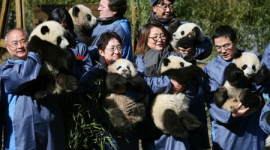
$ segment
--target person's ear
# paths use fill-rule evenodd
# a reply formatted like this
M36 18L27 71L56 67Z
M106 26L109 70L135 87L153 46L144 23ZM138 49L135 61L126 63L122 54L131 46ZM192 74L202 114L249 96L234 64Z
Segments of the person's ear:
M105 54L104 51L103 51L100 49L98 49L99 54L102 56L106 55Z

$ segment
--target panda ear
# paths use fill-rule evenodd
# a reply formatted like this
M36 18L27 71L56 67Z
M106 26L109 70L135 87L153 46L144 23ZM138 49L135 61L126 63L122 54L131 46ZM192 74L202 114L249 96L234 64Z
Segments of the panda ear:
M261 61L262 60L262 56L260 55L258 55L258 59Z
M240 58L242 56L242 52L237 52L234 57L235 58Z
M188 62L191 63L193 64L191 65L196 65L197 64L196 60L193 56L187 55L183 58L183 59Z
M78 17L78 15L80 11L80 10L76 5L72 10L72 14L74 17Z
M42 26L41 28L41 32L44 36L47 32L48 34L50 30L49 30L48 26Z
M164 66L168 66L168 65L171 61L167 58L164 58L163 61Z

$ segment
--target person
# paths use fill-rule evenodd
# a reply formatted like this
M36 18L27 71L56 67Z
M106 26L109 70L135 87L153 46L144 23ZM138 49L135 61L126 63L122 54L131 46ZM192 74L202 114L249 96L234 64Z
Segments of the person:
M35 89L31 88L31 84L37 77L42 66L40 58L34 53L28 51L28 35L23 29L13 29L5 35L6 48L11 55L11 56L0 68L0 80L1 92L0 99L1 117L1 130L4 126L4 149L46 149L50 150L59 149L65 149L64 133L61 112L61 108L55 97L49 94L46 98L37 101L31 97Z
M91 46L88 47L91 56L93 61L98 61L99 56L97 48L97 43L102 33L109 32L109 31L116 32L121 38L123 45L122 58L129 59L127 60L133 61L133 55L131 41L131 30L130 23L127 19L123 18L127 8L127 1L125 0L100 0L99 7L98 6L99 13L98 24L94 29L92 33L92 37L96 37Z
M150 6L152 9L150 16L147 21L147 23L155 23L163 25L170 33L171 35L174 31L173 27L174 28L188 22L180 22L174 12L174 8L173 6L174 0L149 0ZM191 48L184 48L180 47L175 51L177 51L177 55L183 56L187 55L191 55L197 59L200 60L204 59L211 55L212 51L212 44L210 38L205 36L204 42L200 42L196 44L196 51L194 52L191 51Z
M209 108L209 112L211 116L212 126L212 136L213 148L214 150L225 149L235 149L239 150L254 149L262 149L264 146L264 142L266 135L262 130L259 125L259 119L260 113L262 109L263 104L256 111L251 114L249 108L247 108L242 110L239 108L243 105L240 103L234 112L229 112L216 106L213 101L213 96L215 92L219 87L223 85L225 81L223 73L225 69L232 61L234 57L238 53L242 53L243 51L237 48L237 44L238 40L237 38L236 31L232 27L224 25L217 28L212 35L212 39L218 54L217 58L216 58L204 67L204 71L209 76L205 80L205 94L207 103ZM260 87L255 84L248 84L250 85L246 88L250 88L254 92L261 94Z
M73 72L75 77L79 80L83 74L91 69L93 65L92 62L91 58L86 45L78 40L78 36L77 35L74 31L74 25L71 17L67 10L62 8L55 8L51 13L48 18L48 20L52 20L56 21L62 25L66 30L69 34L68 33L69 44L70 42L68 49L69 50L74 53L75 57L76 57L75 64L73 68L74 71Z
M104 98L104 96L109 93L106 89L106 85L105 81L108 70L108 66L111 61L116 60L122 57L122 41L120 37L117 33L113 32L104 32L100 37L99 41L97 42L97 46L99 54L100 54L99 63L93 67L90 71L84 74L80 81L83 85L79 93L87 93L96 97L100 100ZM116 149L121 149L138 150L139 148L139 139L137 134L136 127L131 131L126 133L122 133L118 131L115 133L108 133L112 136ZM148 100L148 92L144 93L136 93L135 92L137 102L141 102L146 104ZM120 94L125 94L131 96L135 93L130 93L128 87L121 87L113 92L115 93ZM109 126L107 118L102 118L102 122L105 127ZM105 146L109 149L115 149L109 142L104 142ZM93 91L98 89L102 90L97 93L103 93L101 94L95 95L96 91ZM98 88L96 84L97 81L100 81L100 87ZM122 137L117 137L117 134ZM98 95L102 95L99 98Z
M139 38L138 43L135 54L135 61L137 65L137 71L141 73L145 80L150 90L149 107L148 117L145 122L141 124L143 130L140 133L140 138L142 139L142 143L143 149L150 150L157 149L174 149L189 150L190 146L187 139L183 139L175 137L172 135L164 134L159 130L154 130L152 129L154 125L151 121L150 109L151 103L156 95L162 93L166 93L185 92L185 90L189 88L189 85L182 85L172 79L170 79L166 76L160 76L159 71L160 65L163 59L169 56L172 52L172 48L169 43L171 38L169 33L162 25L158 24L150 24L145 25L142 29Z

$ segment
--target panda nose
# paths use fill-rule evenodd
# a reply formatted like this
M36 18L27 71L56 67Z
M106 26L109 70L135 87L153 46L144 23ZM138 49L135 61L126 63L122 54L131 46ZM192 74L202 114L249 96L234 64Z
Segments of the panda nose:
M127 72L127 69L123 69L122 71L125 72Z

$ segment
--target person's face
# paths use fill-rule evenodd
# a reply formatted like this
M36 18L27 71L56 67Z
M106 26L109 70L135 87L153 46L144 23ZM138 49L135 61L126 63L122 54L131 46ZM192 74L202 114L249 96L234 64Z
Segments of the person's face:
M226 61L231 61L229 60L233 59L234 55L235 55L236 51L237 40L236 40L233 42L231 41L229 37L218 37L220 38L215 38L214 41L215 47L219 55L220 56Z
M151 27L150 33L148 37L148 39L147 44L150 49L163 50L166 45L166 37L164 33L160 28L154 27L152 29Z
M118 12L114 11L111 11L108 5L109 5L109 0L100 0L100 3L98 8L100 16L99 17L99 18L104 19L111 17L112 17Z
M116 39L114 38L110 40L107 45L104 51L100 50L99 49L99 54L102 56L109 62L113 60L118 60L116 59L122 58L122 48L120 42Z
M14 30L10 32L8 36L8 42L6 44L6 48L10 54L14 57L18 59L26 60L27 58L28 50L27 48L28 40L26 36L22 31L18 30Z
M165 1L160 4L156 4L158 5L152 7L153 11L154 12L155 12L158 17L167 18L173 15L173 10L174 12L173 5L169 0L163 0Z

